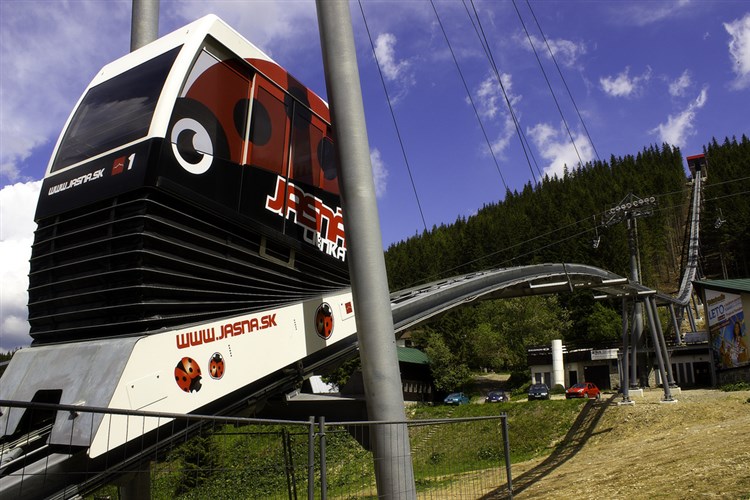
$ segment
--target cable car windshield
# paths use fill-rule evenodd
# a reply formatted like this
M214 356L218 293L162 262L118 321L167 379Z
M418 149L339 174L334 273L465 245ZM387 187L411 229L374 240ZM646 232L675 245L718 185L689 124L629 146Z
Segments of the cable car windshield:
M135 140L147 135L155 107L164 84L179 51L179 46L90 89L79 106L65 133L51 170L53 172Z

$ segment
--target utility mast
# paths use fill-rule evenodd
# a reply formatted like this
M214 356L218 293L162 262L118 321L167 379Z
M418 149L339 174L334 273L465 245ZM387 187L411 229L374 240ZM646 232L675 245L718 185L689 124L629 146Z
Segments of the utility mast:
M627 223L630 260L630 281L639 284L641 280L640 269L640 261L637 240L637 218L651 216L657 203L655 197L640 198L631 193L607 211L603 219L603 225L607 227L623 222ZM641 302L635 301L631 339L630 384L630 388L638 388L637 365L637 347L643 331L643 308ZM627 346L623 346L623 365L627 369ZM623 399L629 400L626 380L623 384Z
M159 9L159 0L132 0L131 37L130 51L132 52L158 39ZM131 473L122 478L118 487L120 498L124 500L136 499L141 500L149 500L151 496L151 477L149 469L145 466L142 470L138 470Z
M316 0L317 11L326 81L339 169L339 183L344 208L350 273L368 414L369 420L399 422L372 426L371 431L378 497L388 499L416 499L416 492L396 347L392 314L375 193L350 10L348 0Z

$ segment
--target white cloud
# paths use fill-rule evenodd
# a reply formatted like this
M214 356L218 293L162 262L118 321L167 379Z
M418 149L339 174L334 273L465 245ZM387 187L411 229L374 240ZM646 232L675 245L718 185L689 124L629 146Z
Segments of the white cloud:
M481 82L475 93L477 109L481 117L489 119L493 119L498 113L500 109L500 105L504 105L501 88L494 76L490 76ZM510 75L502 75L508 78L508 83L510 80Z
M314 2L266 0L254 0L250 3L239 1L215 0L197 0L166 1L162 0L160 14L162 25L167 26L170 31L208 14L216 14L251 42L273 57L285 57L283 53L298 49L306 49L319 43L316 11ZM285 43L295 39L296 43Z
M651 68L647 67L646 71L642 75L631 77L629 74L630 68L626 67L624 71L620 73L615 77L608 76L600 78L600 84L603 91L607 94L614 97L633 97L639 95L642 91L644 84L649 81L651 74Z
M563 66L567 67L571 67L575 66L581 56L585 55L587 51L585 44L582 42L574 42L570 40L560 39L554 39L546 38L547 41L556 61ZM530 35L531 41L537 53L542 55L550 60L549 50L543 39L534 35ZM521 47L528 51L532 50L526 35L519 35L515 38Z
M656 23L668 18L672 18L685 12L687 7L692 3L691 0L661 0L657 2L618 2L614 4L613 12L617 19L638 26L644 26Z
M385 80L394 84L394 88L390 88L390 98L392 103L398 102L401 98L405 96L411 86L415 84L415 79L408 60L397 60L395 47L398 39L391 33L382 33L376 39L374 49L378 64L383 74Z
M689 70L686 69L679 78L669 83L669 93L674 97L679 97L685 95L685 92L692 82L690 75Z
M666 123L660 124L650 132L658 135L660 141L668 143L675 146L681 147L685 146L687 138L695 134L696 112L706 104L708 88L704 87L696 99L688 104L687 108L675 115L669 115Z
M74 104L90 80L104 63L127 52L129 45L130 8L128 3L89 1L65 2L0 2L0 58L2 65L0 84L0 181L7 182L27 181L38 177L47 165L36 165L33 172L28 171L24 163L38 147L54 142Z
M731 38L729 45L729 50L733 65L733 70L737 76L733 83L732 87L739 90L750 87L750 12L742 18L723 25Z
M20 346L25 346L30 343L27 307L28 297L27 293L29 265L33 235L36 225L33 220L35 208L38 200L41 181L35 181L4 186L0 192L0 258L0 351L7 351Z
M506 114L503 122L501 131L498 134L496 139L491 144L492 151L497 155L503 155L509 146L512 140L517 135L516 126L510 114Z
M375 42L375 54L382 70L386 80L391 81L395 81L399 79L409 67L409 63L403 60L398 61L395 56L395 47L397 40L393 34L389 33L383 33L378 36Z
M575 145L571 142L563 124L558 129L547 123L539 123L533 127L527 130L527 134L535 144L541 155L548 163L543 170L542 175L562 177L566 165L571 171L579 166L579 155L584 164L594 159L593 147L584 135L579 133L572 133Z
M475 92L474 103L480 116L483 120L496 121L500 122L501 129L497 137L491 144L492 149L495 154L502 154L508 147L516 131L513 118L508 109L503 91L495 75L491 74L481 82ZM505 92L518 119L518 105L523 96L513 94L513 82L511 74L503 73L501 78Z
M380 151L376 148L371 151L370 156L373 174L373 178L375 186L376 198L380 199L385 195L387 188L387 180L389 173L381 157Z

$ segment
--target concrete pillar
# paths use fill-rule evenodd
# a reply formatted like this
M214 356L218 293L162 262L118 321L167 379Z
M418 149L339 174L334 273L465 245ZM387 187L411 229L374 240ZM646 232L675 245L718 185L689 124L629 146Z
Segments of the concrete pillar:
M563 351L562 340L558 339L554 339L551 344L552 354L552 365L553 369L552 378L552 385L551 389L559 385L565 387L564 367L563 358Z

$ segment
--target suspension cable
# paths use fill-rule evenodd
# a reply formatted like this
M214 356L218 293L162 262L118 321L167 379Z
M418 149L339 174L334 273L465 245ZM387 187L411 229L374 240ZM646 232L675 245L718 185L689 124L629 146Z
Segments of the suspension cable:
M429 0L436 17L460 77L470 102L483 134L489 150L506 191L508 190L508 186L502 173L496 156L490 140L470 92L462 71L460 67L446 32L443 24L434 4L433 0Z
M528 0L525 1L529 9L543 39L553 62L568 94L579 118L598 161L601 161L597 150L596 149L593 141L583 118L558 64L551 48L536 16Z
M530 35L526 27L515 0L512 0L513 5L523 29L526 35L544 78L561 118L579 161L579 166L583 169L583 162L567 122L547 75L540 58L536 50Z
M374 44L362 4L361 0L358 1L364 24L369 39L380 78L386 97L391 116L402 153L412 188L416 201L425 232L427 232L427 227L423 211L410 166L407 156L402 138L395 115L393 107L387 88L381 67L376 54Z
M429 279L437 278L448 273L508 251L518 247L525 246L537 240L588 222L588 216L585 218L551 230L520 242L515 243L506 247L486 254L448 269L442 270L440 274L436 274L429 276L410 285L411 286ZM499 262L499 265L510 263L514 260L534 253L559 244L582 235L596 231L596 227L585 229L571 235L566 235L547 244L540 247L536 247L529 251ZM690 205L690 202L672 204L669 206L660 206L654 209L655 212L663 212ZM750 192L750 191L743 191L738 193L707 199L704 202L730 197L744 195ZM661 197L680 192L686 193L687 189L660 194L655 196ZM603 216L606 211L594 215L594 217Z
M531 173L536 185L539 185L539 180L542 176L535 159L534 161L539 177L535 177L529 156L531 149L529 145L527 152L528 141L527 141L514 111L502 80L487 39L475 6L474 0L470 0L476 19L476 26L470 12L469 15L476 33L479 38L486 55L500 87L510 114L512 119ZM468 8L464 2L464 5L468 14Z

